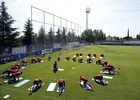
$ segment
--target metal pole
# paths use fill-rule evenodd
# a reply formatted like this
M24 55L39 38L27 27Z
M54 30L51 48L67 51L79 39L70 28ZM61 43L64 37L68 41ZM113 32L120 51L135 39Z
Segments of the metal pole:
M31 51L32 53L33 45L33 35L31 35L31 49L30 47ZM31 7L31 26L32 24L32 5Z
M53 15L53 32L55 29L55 15Z
M67 23L67 19L66 22L66 32L68 35ZM66 35L66 43L68 43L68 37Z
M66 31L67 29L67 19L66 21Z
M53 32L55 32L55 15L53 15ZM54 44L54 38L52 42L53 42L52 44L54 45Z
M72 21L71 23L71 32L72 30Z
M62 18L60 16L60 31L63 30L62 23ZM61 42L63 45L62 41L63 42L61 38Z
M76 24L74 22L74 31L76 37ZM74 42L76 42L76 38L74 36Z
M88 15L90 12L90 8L88 6L86 9L86 42L89 42L88 37Z
M45 31L45 10L43 14L44 14L44 33ZM44 37L44 44L43 49L45 49L45 36ZM45 35L45 33L43 34Z
M81 24L80 26L80 35L81 33ZM80 41L82 44L81 38L80 36Z
M77 31L78 43L79 41L79 24L77 27Z
M86 11L86 42L88 42L88 13Z
M60 26L62 29L62 18L60 16Z

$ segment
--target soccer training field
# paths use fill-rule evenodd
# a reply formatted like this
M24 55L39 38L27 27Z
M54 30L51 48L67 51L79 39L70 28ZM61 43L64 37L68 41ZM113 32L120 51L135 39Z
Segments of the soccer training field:
M39 56L35 57L28 57L24 59L27 60L31 60L29 59L40 57L43 62L34 64L31 63L27 66L23 66L27 68L22 69L20 70L24 73L20 76L24 78L16 83L7 84L3 84L6 79L3 82L1 77L0 82L0 100L4 100L6 99L2 98L7 95L10 95L6 100L139 100L140 98L140 85L139 87L140 81L140 46L120 46L88 45L90 46L86 46L75 49L66 50L48 54L44 57ZM107 61L107 62L115 67L120 67L120 71L119 69L120 75L117 74L113 75L107 75L99 72L104 68L99 65L94 64L97 59L101 59L101 61ZM91 53L91 58L94 53L98 54L96 58L93 58L93 62L89 64L85 63L72 62L72 57L77 53L82 53L83 55L84 62L87 58L88 53ZM31 87L33 85L33 81L38 78L40 78L45 84L31 95L28 95L31 93L27 89ZM100 75L113 77L113 79L105 79L105 78L102 80L108 81L107 87L99 84L94 81L90 80L96 75ZM86 77L93 88L94 89L88 90L86 90L81 87L79 83L80 77L81 76L82 76ZM58 83L59 79L64 79L66 83L66 88L65 92L60 95L55 91L57 91ZM12 67L13 64L20 64L21 60L20 61L16 61L10 62L6 64L0 65L0 72L1 72ZM53 67L54 62L59 55L61 59L59 62L57 61L58 68L64 69L64 71L57 71L57 73L54 73L52 69ZM48 92L46 91L50 83L57 83L57 84L53 92ZM30 81L23 85L19 87L15 87L13 86L25 79L29 79ZM69 61L65 61L66 56L69 56L71 58ZM52 61L48 61L48 56L52 56ZM100 58L100 54L104 54L104 58ZM80 57L76 57L77 61Z

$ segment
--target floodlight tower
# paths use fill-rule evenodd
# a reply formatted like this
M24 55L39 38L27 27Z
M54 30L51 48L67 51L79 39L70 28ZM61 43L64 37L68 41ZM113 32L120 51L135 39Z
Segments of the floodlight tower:
M91 11L89 7L87 7L86 10L86 42L88 42L88 15L90 12Z

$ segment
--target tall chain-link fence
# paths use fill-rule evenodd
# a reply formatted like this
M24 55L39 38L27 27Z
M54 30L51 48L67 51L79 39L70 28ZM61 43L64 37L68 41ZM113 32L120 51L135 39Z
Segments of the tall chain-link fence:
M57 44L61 46L59 47L65 46L68 44L66 43L79 42L80 42L81 28L82 27L78 24L63 18L51 13L45 11L35 7L31 6L31 20L35 34L35 36L31 38L32 43L31 46L32 51L39 50L47 49L55 47L53 46Z

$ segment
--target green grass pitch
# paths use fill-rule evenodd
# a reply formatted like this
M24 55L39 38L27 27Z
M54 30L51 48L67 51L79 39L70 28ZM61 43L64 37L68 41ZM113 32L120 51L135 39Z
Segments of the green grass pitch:
M29 64L25 69L22 69L23 74L20 76L24 79L29 79L30 81L20 87L14 87L14 85L18 83L8 84L3 84L3 82L0 78L0 100L4 100L6 99L2 98L6 95L11 95L6 100L138 100L140 99L140 46L111 46L105 45L107 46L97 45L88 45L90 46L86 46L75 49L66 50L48 54L44 57L38 56L45 62L33 64ZM99 84L98 84L91 80L95 75L106 75L99 72L104 68L99 65L94 65L95 61L99 59L102 52L104 54L104 58L101 59L101 61L106 61L115 67L120 67L120 75L116 74L112 76L114 78L112 79L102 79L108 81L108 85L107 86L103 86ZM98 56L92 60L94 61L90 64L85 63L72 62L72 59L68 60L70 61L65 61L65 57L68 56L72 58L76 53L82 53L83 55L82 59L86 60L87 54L91 53L92 56L95 52ZM66 83L66 89L64 93L63 92L61 96L58 95L60 94L56 92L58 85L58 84L56 86L54 91L52 92L48 92L46 91L50 83L58 83L59 80L60 79L64 79ZM29 95L29 91L27 91L28 88L32 86L33 82L36 78L38 78L42 79L44 84L39 90L35 92L34 91L32 95ZM93 88L91 91L83 89L79 84L80 76L84 76L86 77ZM59 55L61 59L61 61L57 62L58 64L58 68L61 68L65 70L63 71L57 71L57 73L54 73L52 69L53 67L54 62ZM15 61L2 65L0 65L0 72L7 68L7 69L11 67L13 64L17 64L21 62L21 60L19 61ZM50 54L52 58L52 61L48 61L47 58ZM32 58L38 58L36 57L28 57L24 60L28 60ZM73 70L72 67L76 67ZM21 79L19 82L22 81Z

